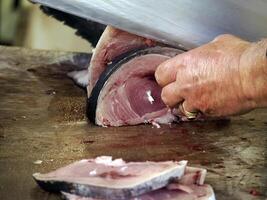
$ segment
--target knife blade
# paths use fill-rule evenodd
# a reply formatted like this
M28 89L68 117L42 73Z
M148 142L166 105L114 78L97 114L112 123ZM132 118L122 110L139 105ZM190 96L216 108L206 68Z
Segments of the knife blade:
M207 0L198 1L190 0L167 0L163 1L147 0L55 0L31 0L32 2L37 3L68 13L90 20L115 27L129 32L138 35L159 41L170 45L188 49L196 47L208 42L220 34L228 33L236 35L247 40L254 41L267 36L267 1L257 0L252 1L244 0L219 0L221 1Z

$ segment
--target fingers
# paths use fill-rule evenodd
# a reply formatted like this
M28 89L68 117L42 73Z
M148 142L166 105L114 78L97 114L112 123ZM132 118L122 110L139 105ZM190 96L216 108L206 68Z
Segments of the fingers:
M184 114L189 113L197 113L198 111L199 110L195 107L193 107L195 106L188 101L186 99L182 104Z
M155 77L159 85L163 87L175 81L177 72L177 68L182 67L182 54L180 54L176 56L175 57L168 60L159 65L155 73Z
M233 35L227 34L222 34L224 35L220 35L215 38L209 43L207 44L213 44L211 43L216 44L216 43L220 46L217 48L221 48L226 49L231 48L227 51L231 51L233 49L232 47L238 44L247 45L251 42L249 42L244 40L240 38Z
M162 89L161 97L164 103L170 107L173 107L184 100L184 99L181 95L177 86L176 82L173 82L169 84Z
M162 99L164 102L164 103L170 107L177 107L173 109L174 113L175 114L179 116L184 116L186 120L187 119L194 119L198 116L198 112L199 110L195 107L193 103L191 103L191 99L189 97L187 100L187 95L185 91L183 91L179 88L179 84L176 82L172 82L163 88L162 93Z
M178 82L174 82L169 84L163 88L161 96L164 103L170 107L174 107L181 103L183 104L183 109L186 111L191 112L195 112L199 110L195 108L193 104L186 100L187 99L185 95L187 94L178 88L177 83Z
M187 105L188 108L186 108L186 105L189 103L187 101L183 101L185 102L180 103L178 107L178 109L174 109L175 111L176 112L172 112L175 114L180 117L181 117L182 120L191 120L196 119L199 114L199 113L196 109L189 105L188 107ZM191 110L189 111L189 107L191 107Z
M231 40L229 41L238 40L242 40L242 39L233 35L229 34L221 34L223 35L219 35L212 40L211 42L227 41Z
M221 34L223 35L219 35L212 40L211 42L226 42L230 43L235 42L244 42L249 43L249 42L241 38L234 35L228 34Z

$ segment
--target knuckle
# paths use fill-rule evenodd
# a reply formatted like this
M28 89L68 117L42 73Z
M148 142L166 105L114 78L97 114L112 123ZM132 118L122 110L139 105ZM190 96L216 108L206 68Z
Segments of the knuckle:
M160 83L160 76L158 70L159 69L156 70L154 75L157 82Z
M236 37L230 34L223 34L221 35L220 35L214 38L215 39L211 42L215 42L228 40Z
M216 107L212 102L208 102L206 101L204 102L203 102L200 104L198 109L204 114L208 116L217 116L218 109Z
M188 76L191 74L189 68L185 65L181 65L178 69L177 67L176 74L176 78L177 82L183 83L188 81Z
M183 84L185 85L181 85L180 88L180 93L184 95L185 96L189 96L186 94L189 94L191 90L191 86L188 84Z
M168 105L169 101L168 95L169 97L168 90L165 88L163 88L161 94L161 98L164 103Z
M190 50L192 51L189 51L183 54L184 55L180 57L180 61L181 59L182 61L183 62L179 61L182 63L184 63L185 65L181 65L185 67L186 65L186 64L187 64L191 61L194 56L193 57L194 50Z
M201 100L200 100L196 102L196 106L198 109L199 110L203 113L206 114L212 110L208 102Z
M162 84L163 80L162 73L162 66L160 66L156 69L155 74L155 78L158 83L158 84Z
M195 108L194 107L194 105L190 98L188 98L184 101L183 105L184 109L191 112L191 111L195 111L191 109Z
M207 115L211 116L215 115L215 110L211 108L207 108L203 113L205 113Z

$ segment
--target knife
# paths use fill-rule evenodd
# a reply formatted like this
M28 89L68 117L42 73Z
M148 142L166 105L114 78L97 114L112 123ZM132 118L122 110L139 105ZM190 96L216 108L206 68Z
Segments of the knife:
M233 34L247 40L254 41L267 36L267 1L257 0L250 1L248 0L203 0L199 1L191 0L167 0L163 1L151 0L30 0L33 2L71 14L85 19L95 21L106 25L110 25L128 32L165 43L174 46L186 49L190 49L199 46L208 42L218 35L226 33Z

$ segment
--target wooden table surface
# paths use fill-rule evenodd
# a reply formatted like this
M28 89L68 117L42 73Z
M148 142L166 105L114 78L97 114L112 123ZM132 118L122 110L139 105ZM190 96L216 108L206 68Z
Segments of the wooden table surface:
M6 47L0 47L0 199L8 200L21 199L37 199L45 200L60 199L59 195L51 194L40 189L33 180L31 175L35 172L47 172L74 161L84 158L89 158L102 155L110 155L116 158L122 158L128 161L163 160L188 160L190 165L203 167L208 169L208 174L206 182L213 186L218 200L257 199L266 199L267 195L267 109L260 109L239 117L235 117L230 120L218 121L181 123L169 126L163 126L159 129L147 125L113 128L106 128L98 127L87 122L85 115L86 92L78 87L66 76L66 72L84 67L90 55L73 53L41 51ZM39 160L43 163L35 164Z

